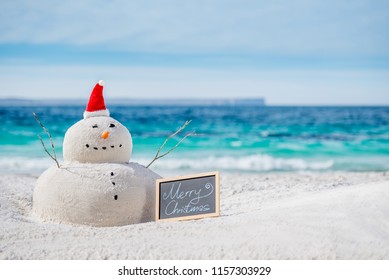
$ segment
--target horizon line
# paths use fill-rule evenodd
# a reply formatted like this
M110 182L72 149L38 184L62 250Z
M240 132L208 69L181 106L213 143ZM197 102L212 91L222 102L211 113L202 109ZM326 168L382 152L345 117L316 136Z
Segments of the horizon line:
M330 104L332 103L310 103L306 104L296 103L268 103L265 97L248 97L226 98L147 98L138 98L116 97L105 98L107 104L114 106L120 105L127 106L186 106L190 105L197 106L235 106L250 106L273 107L389 107L389 104L380 104L374 103L370 104L348 103ZM38 98L0 97L0 107L10 106L14 107L19 106L35 106L39 105L44 106L83 106L88 101L89 97L84 99L80 98L63 98L59 99L55 98ZM258 104L245 103L244 101L258 101ZM36 104L39 102L49 102L45 104ZM175 102L175 104L168 104L168 102ZM205 104L201 104L201 101L206 102ZM114 103L120 101L120 104ZM126 101L124 105L122 101ZM60 104L62 102L68 102Z

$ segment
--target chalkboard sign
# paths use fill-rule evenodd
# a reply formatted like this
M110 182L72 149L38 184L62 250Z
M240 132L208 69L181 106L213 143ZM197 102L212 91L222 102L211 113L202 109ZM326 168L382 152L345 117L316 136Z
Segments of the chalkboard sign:
M172 178L159 179L156 183L156 221L185 220L219 216L220 210L220 202L219 171Z

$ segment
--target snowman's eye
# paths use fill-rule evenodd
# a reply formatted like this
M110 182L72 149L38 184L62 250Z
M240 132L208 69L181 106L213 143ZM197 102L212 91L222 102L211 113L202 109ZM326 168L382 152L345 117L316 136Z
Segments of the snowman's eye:
M98 125L96 124L91 127L93 128L98 128Z
M115 124L111 123L109 127L115 127Z

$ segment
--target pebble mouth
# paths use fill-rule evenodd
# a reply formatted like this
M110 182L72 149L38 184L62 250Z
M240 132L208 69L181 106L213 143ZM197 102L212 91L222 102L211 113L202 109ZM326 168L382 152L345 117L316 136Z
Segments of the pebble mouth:
M100 147L102 148L100 149L107 150L107 147L105 146L104 147ZM115 145L111 145L110 148L114 149L115 147ZM93 147L94 150L99 150L99 148L97 147ZM85 147L88 148L91 146L88 144L86 144ZM122 147L122 144L119 144L119 147Z

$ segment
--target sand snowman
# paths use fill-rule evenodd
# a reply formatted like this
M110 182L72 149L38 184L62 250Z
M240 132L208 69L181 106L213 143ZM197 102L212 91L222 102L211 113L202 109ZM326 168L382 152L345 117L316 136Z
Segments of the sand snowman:
M141 165L133 162L129 162L132 151L132 139L129 130L116 120L110 117L109 112L105 107L103 95L103 81L100 81L93 89L83 119L69 128L65 135L63 146L63 152L64 164L59 168L55 166L48 169L38 178L33 195L33 214L45 220L50 220L62 223L81 224L96 226L117 226L150 221L154 220L155 206L155 182L160 176Z

